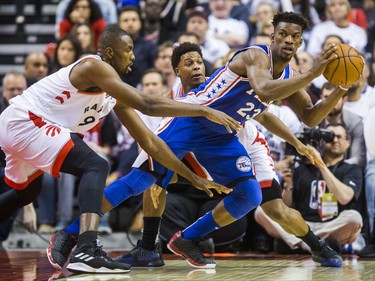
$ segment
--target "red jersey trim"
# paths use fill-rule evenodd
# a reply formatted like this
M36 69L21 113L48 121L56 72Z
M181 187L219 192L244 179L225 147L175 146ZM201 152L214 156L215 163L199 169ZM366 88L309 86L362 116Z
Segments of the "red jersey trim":
M70 139L64 146L59 153L52 168L52 175L57 178L60 178L60 171L62 164L70 150L74 147L74 142Z
M268 188L272 186L272 181L274 180L265 180L267 181L263 181L259 183L261 187L262 188Z
M37 170L37 171L33 173L33 174L29 176L26 182L19 184L14 182L5 176L4 179L5 183L9 186L17 190L22 190L26 188L31 182L44 173L42 170Z

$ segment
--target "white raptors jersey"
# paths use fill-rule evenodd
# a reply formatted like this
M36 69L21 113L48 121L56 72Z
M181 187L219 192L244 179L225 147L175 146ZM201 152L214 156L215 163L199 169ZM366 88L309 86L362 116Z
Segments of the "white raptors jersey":
M10 100L10 104L24 108L34 115L48 121L59 125L69 129L74 132L81 133L87 131L96 125L100 119L109 113L116 103L115 99L109 96L104 92L85 92L77 89L70 83L69 75L73 67L84 59L94 59L101 60L100 56L92 55L84 57L76 62L44 78L31 86L20 95Z

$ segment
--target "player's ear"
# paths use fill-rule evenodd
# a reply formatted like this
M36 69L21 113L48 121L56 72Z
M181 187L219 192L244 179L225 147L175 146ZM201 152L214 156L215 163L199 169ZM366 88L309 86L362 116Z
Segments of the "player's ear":
M274 41L275 34L273 32L270 36L271 40L271 42L275 42Z
M179 69L178 68L174 68L175 75L176 74L179 78Z
M303 38L301 36L300 41L298 47L302 47L301 46L303 42Z
M108 58L112 59L114 55L114 52L112 48L111 47L107 47L104 51L104 53Z

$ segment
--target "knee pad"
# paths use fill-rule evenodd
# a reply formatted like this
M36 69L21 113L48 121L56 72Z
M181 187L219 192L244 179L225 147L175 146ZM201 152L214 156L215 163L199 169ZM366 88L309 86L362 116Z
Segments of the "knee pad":
M242 217L250 211L260 205L262 200L262 195L260 186L258 182L253 178L247 179L238 183L233 186L233 190L231 194L230 194L224 198L224 205L226 209L234 218L238 219Z
M123 177L117 180L104 189L104 194L107 199L113 207L115 207L124 201L128 198L142 193L143 192L156 182L156 178L151 174L142 170L135 168L130 173Z

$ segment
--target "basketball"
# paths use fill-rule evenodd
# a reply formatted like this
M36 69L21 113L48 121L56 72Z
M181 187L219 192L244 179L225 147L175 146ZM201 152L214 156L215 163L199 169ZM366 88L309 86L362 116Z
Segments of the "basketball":
M337 44L337 49L332 55L336 54L338 58L328 63L324 72L323 75L328 81L337 86L342 85L340 86L347 87L354 83L353 82L357 81L362 73L364 66L364 60L357 50L351 46L346 44Z

